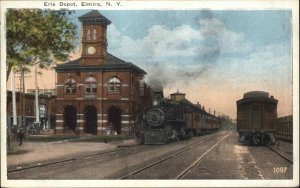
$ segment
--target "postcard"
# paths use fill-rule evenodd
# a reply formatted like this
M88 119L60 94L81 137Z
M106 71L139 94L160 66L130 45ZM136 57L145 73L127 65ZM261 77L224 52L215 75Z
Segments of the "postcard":
M1 175L1 186L6 187L169 187L295 187L299 186L299 5L297 0L280 1L240 1L236 0L206 1L166 1L162 0L146 1L80 1L8 1L1 1Z

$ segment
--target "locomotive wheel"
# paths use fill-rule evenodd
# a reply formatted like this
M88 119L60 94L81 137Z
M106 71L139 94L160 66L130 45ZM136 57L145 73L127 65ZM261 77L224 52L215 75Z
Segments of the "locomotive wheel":
M165 127L166 135L167 139L169 140L173 139L171 138L172 136L172 130L170 125L168 125Z
M185 129L183 128L181 128L179 134L179 139L181 140L185 138L186 138L186 136Z
M177 141L178 139L178 135L176 130L172 129L171 132L171 138L173 141Z
M258 137L254 136L252 138L252 143L257 146L261 144L261 141Z
M189 137L194 137L194 135L195 135L193 131L191 130L189 133Z

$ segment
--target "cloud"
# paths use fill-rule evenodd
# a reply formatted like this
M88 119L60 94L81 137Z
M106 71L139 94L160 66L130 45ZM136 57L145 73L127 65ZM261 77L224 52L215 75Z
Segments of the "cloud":
M246 41L243 33L239 33L229 30L220 20L213 18L207 18L198 20L199 27L195 29L188 25L182 25L177 27L171 28L164 25L155 25L151 27L143 38L137 39L133 39L122 34L122 31L112 24L108 29L109 51L114 54L127 61L130 61L140 66L148 72L147 78L149 83L157 83L158 76L162 80L160 84L162 87L174 85L175 82L189 83L191 79L197 79L204 75L213 68L218 59L221 55L228 54L246 53L252 49L251 44Z
M204 105L220 112L225 112L234 118L235 114L235 101L241 98L244 92L255 90L263 90L268 92L276 97L280 100L279 107L279 114L283 114L290 113L291 95L291 58L286 45L280 44L272 44L265 46L255 46L247 40L244 34L228 29L224 23L214 18L198 19L199 27L195 29L188 25L171 28L164 25L156 25L150 28L144 37L136 40L124 35L117 27L113 25L109 27L109 50L126 61L131 61L147 71L146 81L152 86L163 87L167 95L173 92L178 88L181 91L187 93L187 97L193 102L199 101ZM215 99L217 98L226 98L223 103Z

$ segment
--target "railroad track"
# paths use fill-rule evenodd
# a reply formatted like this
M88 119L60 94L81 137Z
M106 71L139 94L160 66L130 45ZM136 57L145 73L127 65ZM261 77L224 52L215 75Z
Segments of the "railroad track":
M190 145L178 151L163 158L149 164L145 166L124 175L116 179L128 179L132 176L142 172L150 168L160 164L174 157L184 153L195 148L200 145L210 140L214 139L214 136L212 136L198 143ZM232 133L230 132L228 133L220 139L202 155L188 167L179 173L179 175L177 175L175 179L179 179L183 177L186 173L198 163L199 163L204 156L205 156L211 151L218 145L227 137Z
M100 156L118 152L123 151L130 149L145 147L144 145L133 145L129 146L121 146L120 148L112 150L86 155L78 157L74 157L51 162L46 163L42 163L42 162L25 166L22 167L20 166L15 167L15 169L9 169L8 168L7 173L13 173L30 169L39 168L47 166L55 165L60 164L71 162L73 162L77 160L87 159L88 158Z
M293 160L291 159L287 156L280 152L274 148L272 147L274 146L267 145L268 148L279 156L281 157L291 164L293 164Z
M225 136L218 140L218 142L211 147L203 154L194 162L188 167L179 174L176 178L176 179L180 179L189 171L195 166L209 153L217 146L233 132L229 132L229 133L225 135Z

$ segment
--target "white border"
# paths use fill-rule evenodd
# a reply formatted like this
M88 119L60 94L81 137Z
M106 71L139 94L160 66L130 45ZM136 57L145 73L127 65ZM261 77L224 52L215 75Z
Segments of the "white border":
M288 9L292 10L293 58L293 113L294 135L293 139L294 147L294 159L293 180L177 180L89 180L74 180L70 181L64 180L7 180L6 153L6 145L5 138L6 132L5 128L6 122L6 72L5 65L6 59L5 55L6 51L5 42L5 10L8 8L49 8L54 9L67 8L58 6L52 7L44 7L43 4L46 1L1 1L1 73L1 117L1 186L10 187L20 186L25 187L58 187L64 187L68 186L77 187L136 187L144 186L149 187L217 187L237 187L252 186L267 187L272 186L289 187L299 185L299 71L299 1L297 0L249 0L218 0L186 1L161 1L121 1L122 7L96 7L86 7L78 6L69 8L74 10L81 9L118 10L168 10L172 9L181 10L209 9L218 10L253 10ZM79 1L62 1L65 2L81 2ZM46 2L61 2L56 0ZM108 0L107 2L117 2ZM102 1L93 1L96 2L104 2Z

